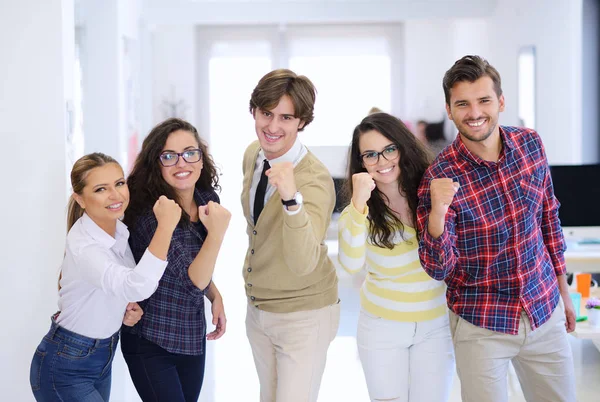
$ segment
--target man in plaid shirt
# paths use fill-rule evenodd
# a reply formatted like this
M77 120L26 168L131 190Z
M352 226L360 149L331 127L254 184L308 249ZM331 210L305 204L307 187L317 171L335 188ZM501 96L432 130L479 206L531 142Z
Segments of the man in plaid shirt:
M540 137L533 129L498 126L499 113L505 109L499 72L485 60L477 56L465 56L446 72L443 81L447 113L459 131L456 140L439 155L424 175L419 191L418 228L421 235L419 251L422 265L431 277L447 282L447 299L458 372L461 382L463 402L507 401L507 369L512 360L527 401L575 401L574 367L567 332L574 331L576 315L568 293L564 256L565 244L558 216L559 203L554 195L548 164Z

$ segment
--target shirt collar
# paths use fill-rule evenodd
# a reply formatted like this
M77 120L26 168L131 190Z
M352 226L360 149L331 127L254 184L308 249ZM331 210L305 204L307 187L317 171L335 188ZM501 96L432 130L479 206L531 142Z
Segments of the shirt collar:
M114 247L120 254L124 253L127 245L127 241L129 236L129 232L125 224L118 220L117 219L115 238L112 237L101 228L100 228L85 212L81 218L83 227L87 234L95 241L109 249Z
M457 134L456 138L453 143L453 145L459 154L461 154L468 160L473 163L477 165L490 165L502 162L507 155L510 155L515 148L514 142L513 142L509 132L505 130L503 126L499 126L499 132L500 136L503 146L499 157L496 163L483 160L479 157L471 152L466 146L462 140L460 133Z
M272 166L274 163L287 162L292 162L294 165L302 152L302 144L297 136L294 143L290 149L284 154L280 157L269 160L269 164ZM262 162L266 157L263 150L261 149L258 155L258 161Z

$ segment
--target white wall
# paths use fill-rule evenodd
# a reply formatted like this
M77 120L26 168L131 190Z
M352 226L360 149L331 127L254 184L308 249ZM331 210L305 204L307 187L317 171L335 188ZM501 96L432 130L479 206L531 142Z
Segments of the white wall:
M582 26L582 0L504 0L499 2L489 23L490 51L487 59L500 71L506 102L506 109L501 118L501 124L518 124L517 91L517 55L520 47L533 44L536 48L537 80L537 102L536 125L545 145L550 164L573 163L581 163L583 154L582 135L582 52L581 48Z
M82 47L84 133L85 139L85 153L102 152L115 157L126 169L132 157L128 153L131 132L138 132L138 137L142 137L143 117L142 104L148 107L149 103L141 103L141 88L144 78L140 70L142 58L142 44L146 39L141 21L142 1L138 0L127 1L111 0L98 1L94 0L81 0L81 22L84 37ZM132 94L127 90L129 83L124 75L126 69L132 70L135 77L132 95L127 100L125 94ZM128 50L134 59L125 59L124 50L125 39L130 45ZM128 101L132 107L127 111L126 106Z
M74 23L73 0L23 0L18 2L3 2L0 6L0 110L0 136L3 142L3 170L0 174L3 186L0 208L0 221L4 224L0 235L1 273L0 292L3 309L0 337L0 388L2 401L33 401L29 383L29 366L36 347L50 326L50 315L56 311L57 276L64 249L66 191L65 170L66 102L72 99L73 83Z
M152 63L154 67L152 74L153 78L152 108L155 124L169 117L181 117L196 125L196 80L195 27L191 25L164 25L155 28L152 32L152 46L153 54ZM176 110L175 114L170 113L170 110Z
M583 46L582 53L583 57L582 68L583 101L582 104L582 144L583 148L582 163L600 163L600 0L583 0Z

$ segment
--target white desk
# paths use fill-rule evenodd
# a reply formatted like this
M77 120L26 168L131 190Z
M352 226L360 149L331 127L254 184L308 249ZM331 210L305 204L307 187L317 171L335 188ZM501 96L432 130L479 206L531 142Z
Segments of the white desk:
M565 254L565 258L568 272L600 273L600 247L589 247L573 247L573 249L568 249Z

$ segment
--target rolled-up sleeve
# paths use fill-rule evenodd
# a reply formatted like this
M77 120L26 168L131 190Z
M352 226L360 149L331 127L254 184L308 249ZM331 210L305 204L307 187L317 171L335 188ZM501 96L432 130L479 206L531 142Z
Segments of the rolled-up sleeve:
M116 263L110 256L108 250L97 244L91 244L78 251L74 258L76 265L82 267L81 271L83 278L94 286L100 288L107 294L132 302L144 300L153 294L167 266L167 262L156 257L148 251L144 253L137 266L133 269L127 266Z

